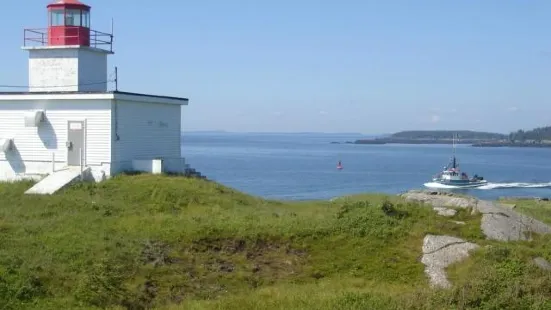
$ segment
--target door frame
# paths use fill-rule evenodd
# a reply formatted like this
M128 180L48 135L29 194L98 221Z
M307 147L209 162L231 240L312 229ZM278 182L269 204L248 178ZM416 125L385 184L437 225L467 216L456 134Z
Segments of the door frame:
M69 126L70 122L82 122L84 127L83 130L83 162L83 166L86 166L87 162L87 155L86 157L87 149L87 119L85 118L69 118L71 119L67 119L66 127L67 131L66 132L67 136L66 141L69 141L69 130L70 130ZM65 144L66 158L66 166L72 166L70 165L69 164L69 150ZM80 162L79 165L77 166L80 166Z

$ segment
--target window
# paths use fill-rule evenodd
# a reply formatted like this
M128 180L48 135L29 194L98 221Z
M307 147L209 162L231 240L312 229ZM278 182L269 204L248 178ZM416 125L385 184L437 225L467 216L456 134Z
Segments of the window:
M65 16L65 25L68 26L81 26L81 12L80 10L76 10L72 9L74 10L67 10Z
M90 12L88 11L82 11L82 27L90 28Z
M53 26L63 26L64 24L64 10L52 10L50 13L50 25Z
M90 11L84 11L73 9L66 10L60 9L56 9L51 11L50 12L50 26L80 26L90 28Z

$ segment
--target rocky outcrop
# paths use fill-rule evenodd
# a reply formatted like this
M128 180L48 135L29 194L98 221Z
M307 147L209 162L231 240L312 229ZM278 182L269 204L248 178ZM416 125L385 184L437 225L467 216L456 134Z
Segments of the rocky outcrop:
M472 213L482 214L481 229L487 239L503 241L518 240L530 240L533 233L542 234L551 234L551 227L541 222L518 213L511 206L505 206L495 202L480 200L473 197L458 196L453 194L433 191L411 191L400 195L407 201L421 202L431 206L441 216L453 217L458 212L454 208L472 208ZM429 278L431 286L441 288L448 288L452 285L447 278L445 268L468 257L471 251L479 248L479 246L456 237L444 236L426 235L423 241L421 262L425 265L425 273ZM535 264L545 270L551 270L551 264L544 259L540 257L533 260ZM450 220L459 225L466 223Z
M540 268L544 270L551 271L551 263L548 262L548 261L541 257L538 257L533 260L536 265Z
M477 211L483 214L481 224L481 228L487 239L503 241L520 240L532 240L532 233L543 234L551 234L551 227L539 221L527 216L518 213L509 208L501 206L500 204L489 201L479 201L477 205Z
M473 243L467 242L459 238L447 236L426 235L424 239L422 248L423 254L421 261L425 266L425 272L429 278L431 286L441 288L448 288L452 285L447 278L445 268L452 264L460 261L468 257L470 251L478 248L479 246Z
M471 207L476 205L477 198L468 197L456 196L450 193L441 192L435 191L417 191L413 190L401 195L407 201L414 201L427 203L435 207L453 207L466 208Z
M531 240L533 233L542 234L551 234L551 228L542 222L518 213L511 208L503 206L496 202L481 200L471 197L456 196L450 193L446 193L434 191L411 191L400 195L409 201L415 201L425 203L431 205L435 208L453 207L464 208L472 208L473 213L482 213L481 229L487 239L503 241L518 240Z
M438 214L442 216L451 217L455 216L457 213L457 211L453 209L446 208L440 207L433 207L433 208L437 213Z

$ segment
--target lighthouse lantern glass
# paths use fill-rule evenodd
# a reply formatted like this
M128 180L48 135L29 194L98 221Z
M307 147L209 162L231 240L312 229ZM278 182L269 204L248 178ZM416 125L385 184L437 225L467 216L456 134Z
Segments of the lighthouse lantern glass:
M81 26L81 10L68 9L70 10L66 10L65 19L65 26Z
M82 14L82 27L90 28L90 12L88 11L84 11L83 9Z
M50 11L50 25L53 26L63 26L64 24L64 13L65 13L63 9L56 9L58 10L54 10Z
M71 9L55 9L50 11L50 15L49 19L50 23L50 26L72 26L90 28L90 12L85 10Z

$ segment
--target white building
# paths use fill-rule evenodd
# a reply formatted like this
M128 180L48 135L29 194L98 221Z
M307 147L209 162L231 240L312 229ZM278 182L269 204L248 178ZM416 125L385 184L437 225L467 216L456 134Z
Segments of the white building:
M76 0L61 0L48 5L49 25L45 30L25 30L25 45L23 49L29 51L29 89L25 92L0 92L0 180L4 181L30 177L42 177L56 171L86 169L97 181L123 171L146 171L161 170L165 172L184 172L185 164L181 152L181 107L188 104L188 99L182 98L113 91L108 91L107 55L112 54L112 35L89 29L90 19L90 7Z

